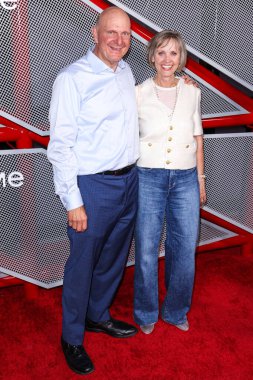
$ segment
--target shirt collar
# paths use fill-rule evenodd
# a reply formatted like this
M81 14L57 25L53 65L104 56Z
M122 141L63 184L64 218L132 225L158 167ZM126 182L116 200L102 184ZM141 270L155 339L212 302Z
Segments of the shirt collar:
M101 60L93 53L94 47L94 46L90 48L87 53L87 60L91 66L92 69L94 73L99 73L103 71L115 72ZM118 64L117 67L116 72L125 68L126 65L124 61L121 59Z

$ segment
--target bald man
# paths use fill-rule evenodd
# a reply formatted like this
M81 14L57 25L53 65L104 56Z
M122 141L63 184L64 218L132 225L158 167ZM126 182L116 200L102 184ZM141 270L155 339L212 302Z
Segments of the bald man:
M109 309L123 274L133 233L137 204L138 179L135 164L139 155L138 144L138 127L133 74L129 66L121 59L128 51L130 44L130 20L126 13L116 7L110 7L101 13L97 23L92 30L95 46L90 49L86 55L60 72L54 84L49 116L50 122L50 142L48 148L48 158L53 165L55 188L67 212L68 222L68 235L70 242L70 255L65 266L62 299L63 319L61 345L68 365L75 372L81 374L91 373L94 369L93 363L84 349L83 344L85 330L104 333L117 338L123 338L135 335L138 331L134 326L112 318Z

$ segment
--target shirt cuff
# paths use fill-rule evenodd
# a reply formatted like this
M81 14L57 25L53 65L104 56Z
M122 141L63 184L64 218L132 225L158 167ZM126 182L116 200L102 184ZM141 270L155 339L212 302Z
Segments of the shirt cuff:
M61 196L61 200L63 204L67 211L80 207L83 205L83 200L79 189L76 189L75 191L70 194L64 195Z

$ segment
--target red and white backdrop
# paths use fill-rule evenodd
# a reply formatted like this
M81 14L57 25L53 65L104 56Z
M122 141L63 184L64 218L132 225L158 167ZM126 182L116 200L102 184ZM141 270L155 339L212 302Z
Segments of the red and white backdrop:
M189 56L185 72L197 80L202 91L202 116L205 133L205 165L206 169L208 201L202 213L200 237L198 252L227 246L240 245L246 254L252 254L253 222L252 197L253 191L253 160L252 156L253 136L251 129L253 125L253 70L252 26L253 10L251 0L219 0L212 2L205 0L150 1L132 0L106 2L102 0L88 1L84 0L46 1L17 0L12 2L4 1L0 3L2 38L2 53L1 72L2 76L0 142L5 149L0 150L0 272L48 288L61 285L64 265L69 253L69 245L66 233L66 215L62 205L54 193L52 169L46 157L46 150L49 132L48 114L52 85L59 70L82 56L93 43L90 30L100 12L109 5L116 5L126 10L132 19L132 45L126 59L131 66L138 84L153 74L146 61L146 43L155 32L165 28L175 29L181 32L187 44ZM134 264L134 240L129 255L128 265ZM161 240L160 255L163 255L164 233Z

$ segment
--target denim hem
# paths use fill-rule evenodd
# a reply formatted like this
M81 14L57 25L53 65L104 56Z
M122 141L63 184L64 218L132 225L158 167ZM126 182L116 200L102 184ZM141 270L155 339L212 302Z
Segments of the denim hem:
M167 320L162 317L162 320L166 323L173 325L178 325L183 324L187 321L187 317L185 317L185 319L183 321L181 320L177 322L172 322Z
M133 318L136 324L139 324L137 325L142 326L151 324L155 323L154 324L158 322L158 317L156 320L146 321L141 321L141 320L134 317Z

